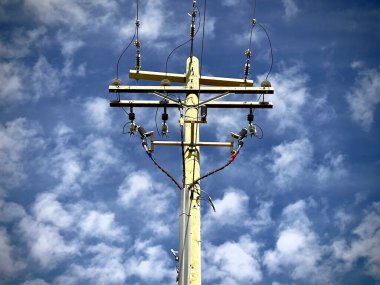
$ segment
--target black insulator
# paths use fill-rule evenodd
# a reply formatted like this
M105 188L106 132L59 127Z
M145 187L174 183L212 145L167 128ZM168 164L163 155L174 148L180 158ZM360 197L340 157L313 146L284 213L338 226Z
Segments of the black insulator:
M129 118L130 121L134 121L135 119L135 113L131 112L128 114Z
M207 106L203 105L201 107L201 120L204 121L206 120L207 114Z
M244 73L246 77L249 75L250 63L248 59L245 65L245 68Z
M163 121L167 121L168 119L168 115L165 111L162 115L162 119Z
M145 129L141 126L139 126L138 129L138 131L140 135L142 138L145 137L145 133L146 133Z
M244 139L247 135L247 131L248 132L246 128L244 128L240 131L239 136L239 140L240 140Z
M253 122L254 118L254 117L253 113L249 113L247 116L248 123L249 122Z
M195 37L195 27L193 23L191 26L191 28L190 37L193 38Z

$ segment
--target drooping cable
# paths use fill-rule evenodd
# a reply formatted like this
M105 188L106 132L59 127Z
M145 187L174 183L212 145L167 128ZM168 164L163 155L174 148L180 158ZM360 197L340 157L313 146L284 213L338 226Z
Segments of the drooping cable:
M168 63L170 58L175 51L189 43L192 40L190 39L187 40L181 44L175 47L169 54L166 60L165 69L165 73L167 76L168 70ZM198 34L200 27L200 18L199 18L197 30L196 31L194 37ZM198 10L198 7L197 8Z
M272 69L274 62L273 50L271 40L269 35L267 31L264 26L259 23L258 22L259 27L264 31L267 37L269 43L271 56L271 62L269 70L266 76L266 79L264 80L267 80L272 70Z
M124 49L120 55L117 62L116 67L116 78L119 79L119 65L122 58L125 53L133 42L135 38L136 34L136 28L133 36L130 42L129 43Z
M138 32L137 25L134 30L134 34L131 40L127 46L124 49L120 55L117 62L116 67L116 79L119 79L119 65L122 58L125 53L129 48L132 43L134 42L136 36L136 34L138 38ZM137 24L137 23L139 15L139 0L136 0L136 26Z
M146 150L145 150L148 156L153 162L162 172L168 176L177 187L180 190L182 190L182 188L181 186L171 174L161 166L153 156L152 153Z
M224 169L228 166L234 161L238 154L240 150L240 146L238 150L239 151L237 151L231 155L230 159L225 164L220 167L205 174L194 181L190 184L188 188L191 189L196 184L205 178L206 178Z

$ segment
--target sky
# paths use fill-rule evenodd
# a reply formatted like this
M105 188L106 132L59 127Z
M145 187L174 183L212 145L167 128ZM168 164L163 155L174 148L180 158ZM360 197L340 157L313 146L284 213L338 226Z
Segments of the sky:
M123 126L130 121L121 108L110 108L108 86L116 76L116 63L122 51L132 39L136 14L136 2L129 0L106 1L44 0L0 0L0 285L123 284L134 285L157 284L176 284L176 263L170 249L178 250L179 226L179 191L171 181L153 165L142 148L140 137L123 134ZM273 67L268 77L276 93L264 97L274 105L273 109L255 110L255 121L264 131L263 139L246 137L244 146L236 160L224 170L202 181L201 186L214 201L216 212L204 201L202 205L202 285L266 284L276 285L311 284L380 284L380 122L380 6L378 1L345 1L257 0L255 19L268 31L273 49ZM194 43L194 56L202 58L202 75L244 78L245 51L248 47L254 2L242 0L222 0L207 2L203 53L201 49L203 19ZM139 9L142 70L163 72L168 55L174 48L188 40L192 1L156 0L140 0ZM246 109L216 110L208 111L208 123L201 126L200 135L202 141L228 141L230 134L248 126ZM258 85L267 75L271 64L270 47L266 34L257 25L253 30L250 78ZM154 157L181 182L181 149L157 147ZM228 149L201 148L201 174L224 164L231 157ZM162 110L135 108L136 122L147 130L160 128ZM159 84L128 79L128 70L134 68L135 48L132 44L120 61L119 76L125 85ZM168 61L168 72L183 73L190 48L186 45L174 52ZM169 140L180 140L178 110L169 110ZM152 94L122 94L122 98L158 99ZM232 95L225 100L258 100L256 95ZM203 17L205 2L198 0L199 13Z

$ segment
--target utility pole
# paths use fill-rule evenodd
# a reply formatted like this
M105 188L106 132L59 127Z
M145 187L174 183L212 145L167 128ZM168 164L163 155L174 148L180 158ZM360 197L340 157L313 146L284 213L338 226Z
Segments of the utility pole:
M260 108L273 108L273 103L264 101L218 101L219 99L232 94L273 94L275 90L271 87L253 87L253 80L204 76L200 77L198 59L194 55L186 60L186 74L180 74L131 70L129 76L134 79L159 81L168 80L172 82L186 83L186 86L135 86L109 85L109 93L151 93L165 100L125 100L119 99L110 101L110 107L122 107L185 108L185 118L180 118L180 123L185 125L185 141L154 141L153 131L144 134L150 138L150 145L146 145L146 151L152 154L157 146L184 146L185 150L185 187L181 189L180 214L180 236L178 258L179 268L178 285L201 285L201 244L200 221L200 199L201 191L198 179L200 178L200 147L228 147L233 155L234 151L234 139L238 139L238 135L231 133L231 142L199 142L199 124L207 122L199 119L198 109L202 106L208 109L230 108L242 108L250 110ZM186 100L182 102L163 94L186 93ZM220 94L212 98L202 101L198 100L200 93Z
M109 87L109 92L118 94L118 99L110 101L110 107L129 107L130 131L131 135L138 132L142 140L142 144L147 154L154 164L172 180L180 191L180 227L179 248L178 255L173 252L179 265L177 269L178 275L177 280L179 285L201 285L201 192L200 181L205 178L223 169L233 162L243 145L243 141L248 132L256 137L256 128L254 122L253 110L259 108L272 108L274 104L265 101L265 94L273 94L274 90L267 80L263 81L260 87L253 87L253 80L248 80L251 52L249 47L245 54L247 58L244 71L244 79L240 79L204 76L200 74L199 61L193 54L193 42L196 34L195 27L195 18L199 10L196 4L196 0L192 0L193 8L191 15L190 38L190 55L186 62L186 74L181 74L146 71L141 70L140 42L138 38L139 21L137 0L136 27L135 33L136 59L136 69L129 72L129 77L138 80L161 81L161 86L124 86L118 78L118 64L117 68L117 79L113 81ZM248 131L245 127L237 134L232 132L230 142L200 142L200 124L207 124L207 110L212 108L245 109L249 110L247 117L249 124ZM135 115L132 110L136 107L153 108L163 108L164 112L162 116L163 123L162 134L165 135L168 131L166 123L168 116L166 112L167 108L178 108L181 112L179 123L181 128L181 141L155 141L153 131L146 131L142 126L135 123ZM183 155L183 184L181 185L152 157L156 146L181 146ZM226 164L202 176L200 172L200 147L226 147L230 149L231 156ZM129 100L121 99L120 93L149 93L158 96L162 100ZM245 94L262 95L262 100L252 101L219 101L230 94ZM218 94L202 102L199 98L201 94ZM186 94L185 100L176 99L168 94ZM172 82L185 84L185 86L171 86ZM256 20L252 19L251 37ZM184 108L185 116L181 115ZM208 201L212 204L210 196ZM182 131L184 127L184 139ZM235 141L238 141L235 149Z

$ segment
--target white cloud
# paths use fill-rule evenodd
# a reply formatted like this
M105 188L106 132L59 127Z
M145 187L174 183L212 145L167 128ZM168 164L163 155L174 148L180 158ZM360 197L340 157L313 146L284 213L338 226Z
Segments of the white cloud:
M142 280L151 282L163 284L165 280L169 280L174 282L176 274L174 264L175 264L174 259L171 260L168 255L169 251L164 251L161 246L150 245L150 242L137 240L133 248L134 255L125 261L125 266L127 274L127 278L131 276L135 276Z
M0 273L4 274L6 276L12 276L18 271L24 268L25 264L19 261L16 261L13 254L14 248L11 244L10 242L10 238L7 232L4 228L0 227L0 250L1 254L0 263Z
M79 222L79 226L82 232L87 236L100 237L100 238L105 237L109 239L116 240L124 240L122 229L116 225L115 220L115 215L110 212L101 213L103 212L92 210L85 214L85 216L81 217L81 221Z
M335 154L331 152L328 152L324 157L324 162L317 167L316 174L317 180L321 183L325 183L332 180L340 179L345 176L347 175L347 170L344 162L345 158L344 155L340 154Z
M300 176L300 174L304 173L310 165L312 161L313 153L313 147L308 139L300 139L288 143L286 142L274 147L271 154L271 162L266 166L275 176L275 182L279 187L284 188L290 184L293 180Z
M273 102L275 110L267 112L267 115L270 120L274 122L275 126L275 130L281 134L290 129L303 133L305 130L303 118L301 115L304 106L307 102L309 106L313 105L313 99L310 93L307 85L308 81L308 77L302 70L301 65L296 65L284 68L280 73L272 74L270 80L275 90L275 95L266 97L265 99Z
M33 212L35 216L37 221L41 223L49 223L54 225L61 229L66 229L70 228L73 224L75 220L74 219L74 213L69 213L64 207L58 200L56 195L52 193L41 193L37 198L33 206Z
M297 5L294 0L282 0L283 6L284 4L285 12L285 18L288 20L292 18L299 13L299 9Z
M259 262L258 244L254 242L247 236L242 236L238 242L226 242L218 246L207 243L204 248L208 249L203 252L203 275L205 280L217 282L217 284L224 285L251 284L257 283L262 280L262 274Z
M40 129L38 125L34 122L27 121L25 118L18 118L16 119L5 123L5 125L0 125L0 164L2 169L0 173L0 184L6 189L12 188L22 183L26 176L24 171L25 155L31 151L43 147L44 143L39 137Z
M47 25L66 25L73 29L80 27L85 27L88 29L96 29L100 24L105 24L116 8L116 3L102 0L87 2L79 2L72 0L68 0L64 1L60 0L48 0L41 2L37 0L25 0L25 7L28 12L33 12L41 22Z
M150 174L144 171L135 171L128 175L118 189L118 202L128 211L136 210L140 212L144 212L144 215L139 216L138 219L141 219L145 226L142 230L145 231L151 231L156 234L160 234L160 237L164 237L170 234L171 224L174 223L174 217L171 213L178 210L177 206L173 207L171 201L175 195L174 191L179 191L154 180Z
M123 249L116 247L107 245L103 243L101 243L87 247L85 251L89 256L87 258L91 261L86 264L72 264L64 274L55 279L54 284L59 285L70 285L88 283L97 285L114 284L125 284L127 274L123 262Z
M28 280L22 283L21 285L49 285L48 283L43 280L38 278L39 279L29 280Z
M59 231L59 229L54 226L40 223L29 216L25 216L19 223L19 228L22 237L27 243L32 258L38 262L41 267L46 269L53 268L61 261L78 254L79 245L74 242L66 241Z
M33 65L31 80L32 78L32 86L34 93L34 99L38 100L42 97L53 97L61 94L62 90L62 84L59 79L60 77L60 72L52 66L44 56L40 56L38 60L34 66Z
M73 130L65 125L58 125L55 131L55 147L49 154L49 159L42 161L44 169L49 169L49 174L56 178L61 182L54 188L57 193L67 193L75 191L79 195L83 185L93 185L98 182L102 174L111 170L117 166L121 167L119 157L119 151L115 148L111 139L107 137L100 137L92 134L79 141L75 140Z
M109 107L109 101L105 99L97 97L90 100L90 102L86 102L85 107L85 116L88 123L89 124L100 130L104 130L112 128L111 127L111 111Z
M29 54L31 46L32 46L43 41L43 37L46 33L46 28L42 27L39 27L34 29L28 30L21 29L13 30L11 38L8 43L4 43L0 42L0 56L3 58L12 59L21 58Z
M372 205L371 209L369 209L361 222L353 231L355 238L351 241L347 241L343 239L335 241L332 246L336 258L343 263L344 270L350 270L359 259L364 259L366 269L368 274L370 275L378 281L380 281L380 207L380 203L378 202Z
M305 212L307 205L305 201L301 200L293 204L288 205L283 211L282 216L282 220L280 224L278 237L275 249L266 251L263 258L263 262L271 274L276 273L282 273L286 274L294 280L306 280L312 284L329 284L331 276L331 269L328 268L327 264L323 264L324 256L327 251L320 243L318 236L311 228L312 225Z
M15 62L0 62L0 97L3 104L6 102L18 101L23 99L28 96L24 94L24 85L25 79L28 73L22 65Z
M368 131L375 120L374 116L380 102L380 96L378 91L380 87L380 71L377 69L363 69L359 71L359 72L355 80L355 84L346 95L346 99L349 105L351 111L351 115L352 119L358 123L363 129Z
M216 213L211 209L207 212L203 219L202 225L202 229L205 235L220 230L221 227L237 227L246 226L249 218L248 214L249 208L248 210L249 197L243 192L232 189L228 189L224 195L223 198L213 201L216 209Z
M231 7L234 6L238 5L238 4L242 2L239 0L222 0L222 4L225 6Z
M25 212L24 208L20 205L12 202L6 202L2 200L0 200L0 221L3 222L12 222L21 218L25 216Z

